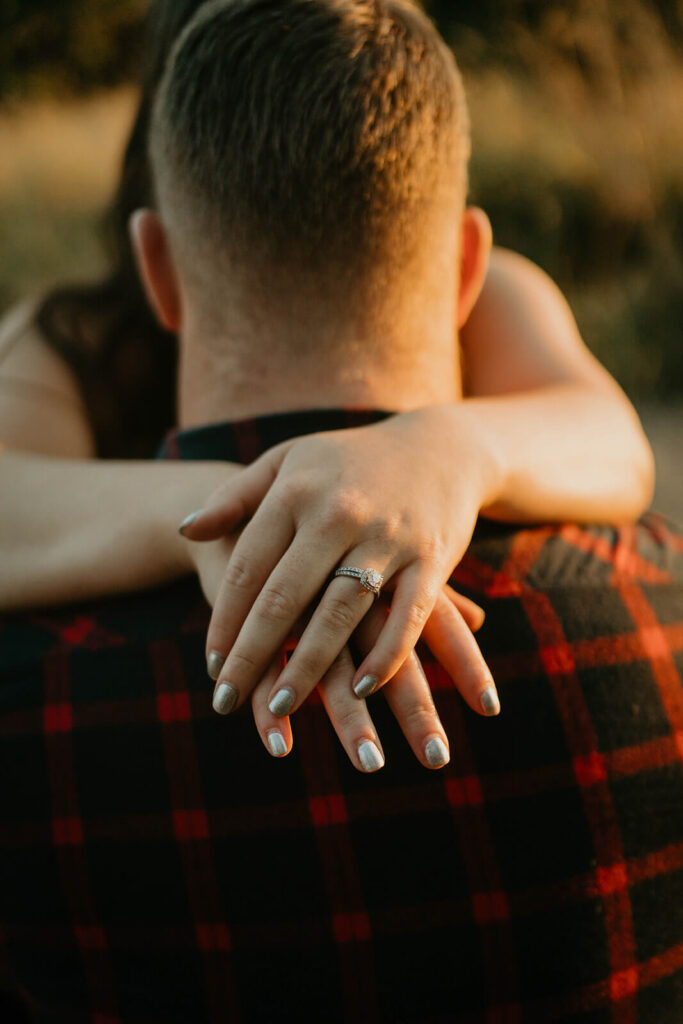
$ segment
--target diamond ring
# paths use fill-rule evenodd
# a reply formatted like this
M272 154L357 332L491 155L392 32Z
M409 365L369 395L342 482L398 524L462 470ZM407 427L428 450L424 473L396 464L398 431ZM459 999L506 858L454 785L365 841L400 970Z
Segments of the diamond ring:
M376 570L371 568L361 569L349 566L345 566L335 570L334 577L346 576L358 579L363 587L370 592L377 596L379 595L384 579L383 575Z

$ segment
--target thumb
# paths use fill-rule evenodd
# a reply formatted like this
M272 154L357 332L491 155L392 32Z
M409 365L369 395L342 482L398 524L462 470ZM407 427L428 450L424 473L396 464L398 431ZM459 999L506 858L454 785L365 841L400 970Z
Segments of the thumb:
M254 514L276 477L291 443L286 443L266 452L250 465L240 470L214 491L204 507L191 514L180 524L179 531L187 539L195 541L206 541L215 540L233 531Z

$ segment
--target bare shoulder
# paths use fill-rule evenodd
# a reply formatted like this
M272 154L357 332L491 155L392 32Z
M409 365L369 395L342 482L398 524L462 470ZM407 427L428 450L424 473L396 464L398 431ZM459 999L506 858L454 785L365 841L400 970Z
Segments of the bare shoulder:
M496 246L492 249L489 268L485 286L492 291L514 297L530 297L536 301L550 301L558 304L564 311L568 311L568 305L562 292L546 271L521 254L512 250Z
M557 384L581 381L592 386L610 387L611 379L586 348L568 303L563 294L547 273L524 256L506 249L496 248L492 252L488 274L481 294L461 335L467 371L466 392L473 395L504 394Z
M91 427L84 407L78 382L72 370L47 342L37 325L35 316L37 304L30 302L11 308L0 320L0 443L7 449L70 457L91 457L94 453L94 441Z
M0 320L0 378L22 380L55 392L72 401L80 402L80 394L77 382L71 369L45 339L36 322L37 303L30 302L19 305L9 310Z

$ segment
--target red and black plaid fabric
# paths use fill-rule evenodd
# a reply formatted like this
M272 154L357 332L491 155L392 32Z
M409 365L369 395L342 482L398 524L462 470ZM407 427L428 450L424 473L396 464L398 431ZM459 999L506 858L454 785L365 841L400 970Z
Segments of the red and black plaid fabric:
M224 720L212 712L203 651L208 612L195 581L106 603L0 619L0 915L5 987L18 993L39 1024L193 1024L197 1022L457 1022L477 1024L559 1021L581 1024L682 1024L683 1001L683 537L654 516L623 530L564 525L520 530L482 523L453 582L487 609L480 642L498 683L503 713L492 720L473 714L427 651L421 653L451 742L452 762L443 771L429 772L417 763L379 695L369 702L388 757L385 769L368 777L351 768L316 698L296 714L294 753L278 762L263 751L248 710ZM245 459L294 432L340 426L343 412L267 419L170 438L168 452Z

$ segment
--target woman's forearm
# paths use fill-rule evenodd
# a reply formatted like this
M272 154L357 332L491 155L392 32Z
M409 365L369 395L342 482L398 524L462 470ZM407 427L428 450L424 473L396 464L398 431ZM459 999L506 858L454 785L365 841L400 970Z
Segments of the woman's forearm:
M0 456L0 609L5 611L81 600L159 585L194 570L186 541L178 535L177 525L190 509L198 506L232 470L226 463L122 462L70 459L7 453Z
M469 398L446 411L456 438L470 432L476 451L480 451L488 472L482 502L483 513L489 517L516 522L561 521L599 521L615 523L633 521L649 507L654 485L654 464L651 450L633 408L616 386L596 387L579 382L546 387L539 390L489 398Z

